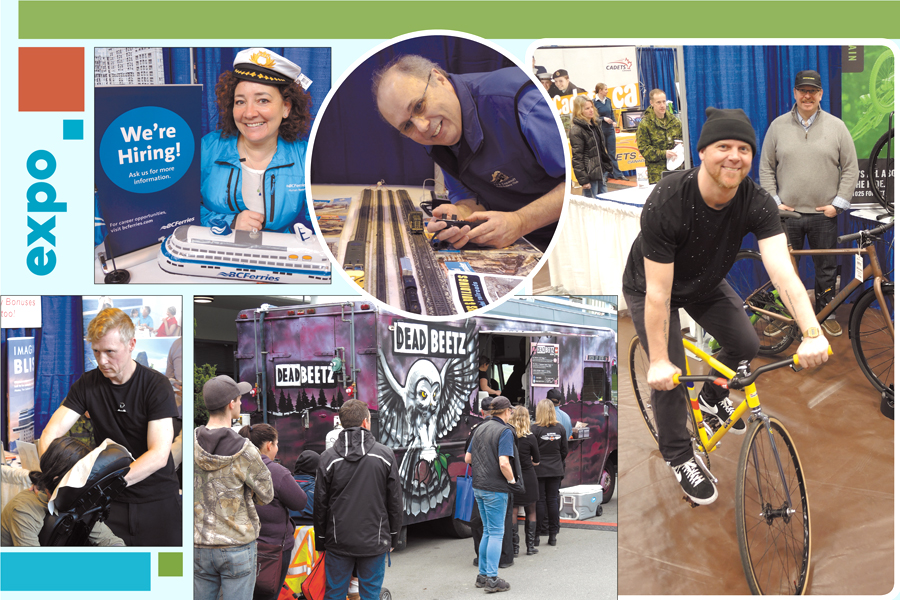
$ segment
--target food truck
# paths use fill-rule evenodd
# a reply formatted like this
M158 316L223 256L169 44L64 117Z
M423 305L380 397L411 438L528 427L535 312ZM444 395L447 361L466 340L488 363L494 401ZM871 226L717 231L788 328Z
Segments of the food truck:
M402 489L405 522L400 545L405 543L405 525L442 518L456 535L467 536L469 527L454 519L456 477L465 473L465 442L471 428L480 420L479 357L485 355L492 361L490 376L512 402L526 405L531 411L553 386L563 392L562 410L585 427L570 439L563 487L584 484L604 486L604 503L610 500L615 482L617 454L617 406L612 402L611 371L615 363L616 337L613 329L541 320L539 307L532 307L527 318L485 315L445 322L423 321L397 315L363 300L289 307L263 307L240 311L236 319L237 330L236 371L240 381L252 383L255 393L244 397L242 411L251 415L251 423L268 422L279 431L278 459L291 469L302 450L324 451L326 435L338 424L339 407L352 397L366 402L371 412L371 429L377 440L395 450Z

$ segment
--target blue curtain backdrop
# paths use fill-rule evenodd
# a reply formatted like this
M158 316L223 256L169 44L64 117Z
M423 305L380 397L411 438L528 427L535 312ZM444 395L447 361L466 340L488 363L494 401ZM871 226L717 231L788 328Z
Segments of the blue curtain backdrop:
M653 89L659 89L665 92L667 100L672 101L676 112L680 112L677 90L675 83L675 50L671 48L637 47L637 56L639 67L639 77L641 97L641 105L646 109L649 105L649 92Z
M840 94L841 60L840 47L834 46L685 46L685 86L693 164L700 164L694 142L699 136L703 124L706 120L705 109L710 106L720 108L742 108L747 114L757 133L757 143L760 150L769 125L776 117L789 111L794 104L793 87L795 74L801 70L812 69L821 73L824 92L821 109L840 118ZM758 182L759 152L754 158L750 176Z
M387 184L421 186L424 180L434 177L434 166L423 147L405 138L381 119L372 97L371 88L372 73L399 54L419 54L436 62L449 73L469 73L486 72L515 65L509 59L477 42L446 36L428 36L400 42L371 56L348 75L335 92L321 120L312 152L312 183L324 184L333 183L372 185L383 179Z
M40 436L50 417L66 396L70 387L83 373L83 343L82 302L80 296L46 296L41 298L42 328L0 329L0 358L4 375L0 380L0 392L3 398L7 398L7 380L5 375L7 362L8 338L33 336L35 340L36 362L35 385L35 437ZM3 442L7 444L8 438L4 410Z

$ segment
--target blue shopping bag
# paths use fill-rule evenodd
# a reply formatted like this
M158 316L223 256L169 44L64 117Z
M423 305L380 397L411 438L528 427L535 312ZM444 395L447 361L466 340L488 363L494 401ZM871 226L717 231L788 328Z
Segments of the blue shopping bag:
M474 491L472 485L472 478L469 472L469 466L467 465L465 475L456 477L456 498L454 518L467 523L471 520L474 502Z

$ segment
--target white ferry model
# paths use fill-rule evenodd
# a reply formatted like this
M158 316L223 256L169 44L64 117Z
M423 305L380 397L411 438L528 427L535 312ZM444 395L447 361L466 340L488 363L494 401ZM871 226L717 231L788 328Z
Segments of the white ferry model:
M281 233L262 231L232 230L226 223L220 222L211 227L184 225L179 227L161 244L157 259L159 266L166 272L187 275L210 277L222 280L268 283L331 283L331 262L326 252L320 247L312 231L300 224L294 224L294 233Z

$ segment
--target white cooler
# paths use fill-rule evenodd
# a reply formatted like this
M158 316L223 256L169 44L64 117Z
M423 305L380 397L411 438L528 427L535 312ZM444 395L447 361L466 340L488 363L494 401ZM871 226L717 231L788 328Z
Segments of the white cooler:
M579 485L571 487L560 489L560 518L579 520L583 520L597 515L603 496L603 487L599 485Z

